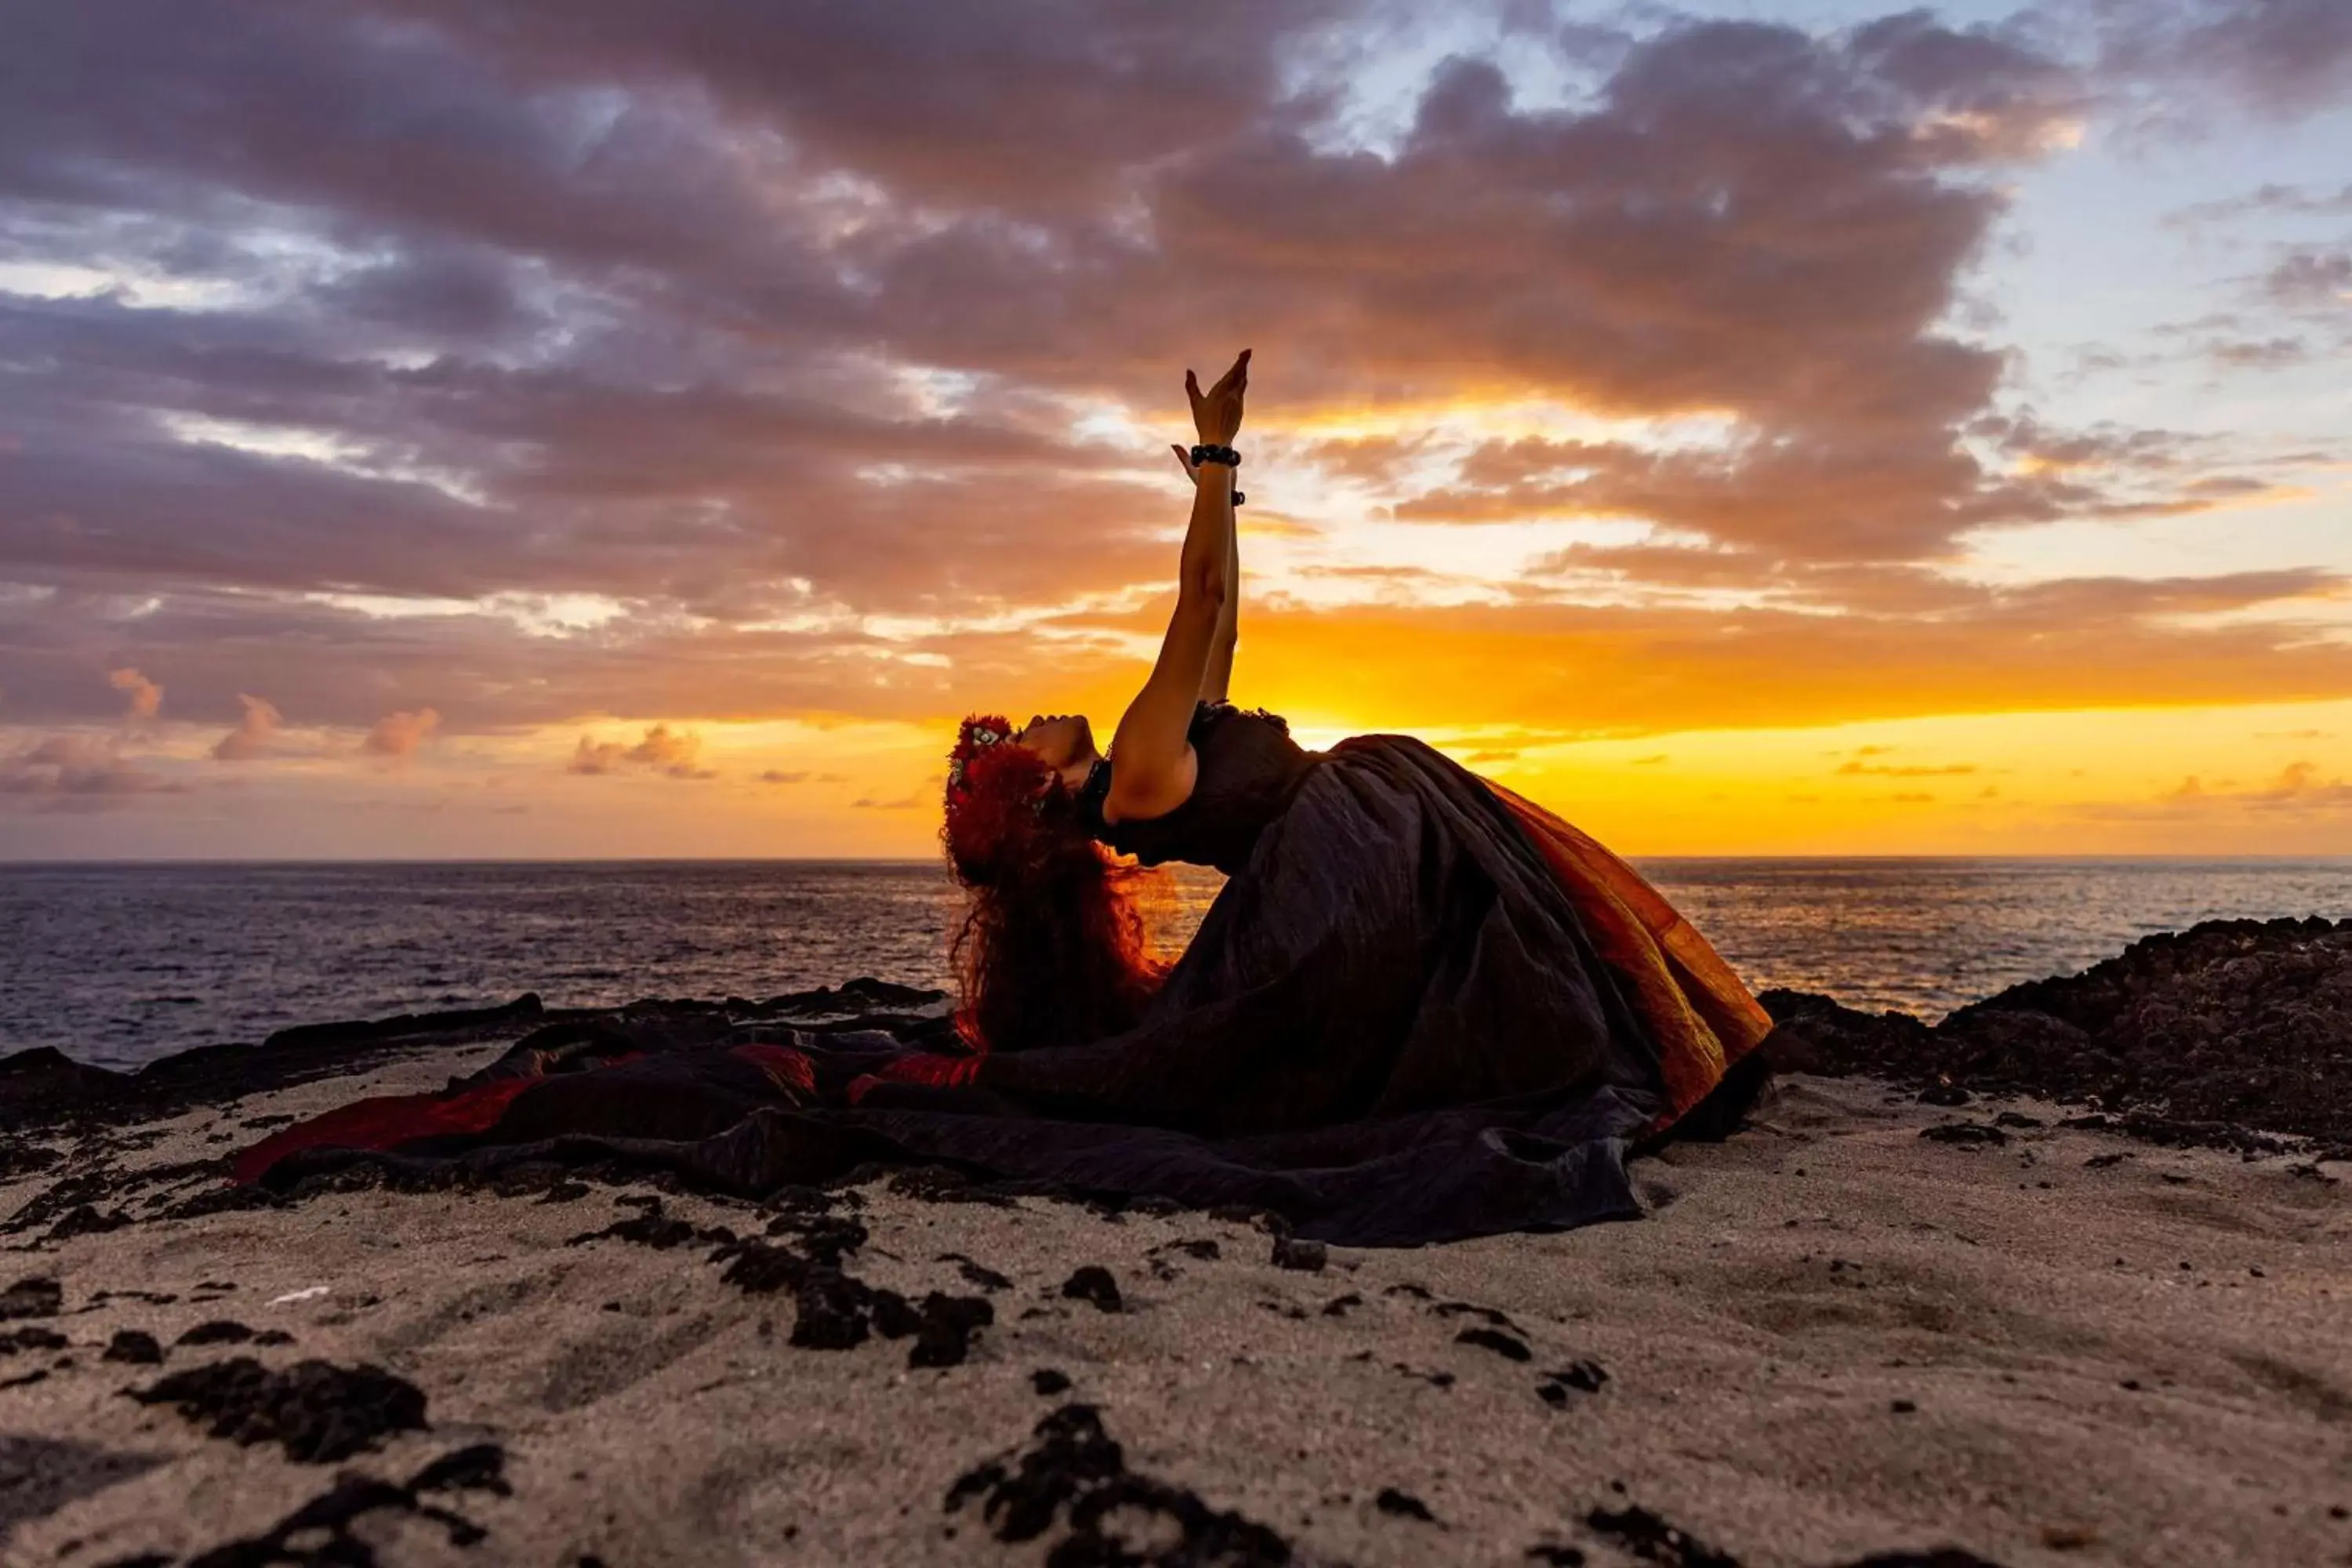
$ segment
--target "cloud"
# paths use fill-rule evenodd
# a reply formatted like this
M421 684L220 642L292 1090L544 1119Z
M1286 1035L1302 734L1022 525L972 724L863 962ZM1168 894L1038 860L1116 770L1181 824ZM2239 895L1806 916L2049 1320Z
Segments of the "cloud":
M771 769L762 772L757 775L757 782L772 785L786 785L796 784L809 780L814 774L806 771L784 771Z
M391 758L407 758L436 735L441 724L441 714L431 707L415 710L397 710L383 716L369 730L360 744L362 752Z
M2307 760L2290 763L2268 784L2242 788L2231 788L2225 780L2209 788L2199 775L2191 775L2157 798L2166 807L2202 810L2232 809L2286 816L2331 815L2352 811L2352 782L2341 778L2323 779L2318 765Z
M902 796L886 799L872 795L861 796L851 803L853 808L893 812L935 809L939 804L936 794L917 790Z
M282 714L270 701L245 693L237 694L244 711L237 726L221 738L211 750L211 755L215 761L233 762L249 761L265 755L282 723Z
M2293 307L2326 306L2341 307L2352 299L2352 251L2299 252L2282 260L2266 276L2263 286L2265 293L2277 303Z
M1253 598L1248 675L1328 711L1558 731L1564 710L1596 729L2352 690L2344 651L2305 622L2315 577L1988 589L1946 574L1973 530L2204 510L2273 494L2273 470L2179 432L2071 425L2020 405L2020 359L1970 301L2022 168L2052 156L2116 89L2020 26L1968 27L1910 12L1829 31L1641 12L1598 31L1523 7L1502 60L1381 53L1398 19L1381 5L1208 0L1185 11L1038 0L1010 27L978 7L424 0L197 10L165 0L86 0L10 38L13 90L0 97L0 248L32 266L79 267L92 290L0 296L0 424L12 444L0 535L0 671L14 716L47 727L112 721L89 673L125 656L172 673L175 710L221 712L251 686L382 758L407 755L428 735L579 727L589 714L667 715L640 740L579 735L572 771L704 776L691 725L803 714L933 723L994 694L1084 689L1100 710L1132 694L1182 510L1156 440L1125 450L1126 431L1181 416L1171 378L1213 325L1258 347L1269 431L1417 524L1622 517L1653 531L1641 544L1553 551L1499 608L1438 605L1421 566L1349 558L1335 526L1299 527L1275 546L1301 584L1358 601L1326 611ZM2315 12L2214 3L2165 6L2138 79L2187 71L2208 28L2211 79L2327 39ZM1480 410L1525 401L1549 439L1486 438ZM2201 332L2232 353L2285 354L2252 326ZM1554 99L1515 92L1519 63L1574 79ZM2187 617L2259 605L2268 624L2209 628ZM1566 604L1597 583L1640 605Z
M2124 89L2200 92L2223 99L2242 111L2280 120L2314 112L2334 105L2352 84L2352 10L2336 0L2095 0L2094 10L2105 27L2105 74Z
M109 681L112 688L126 694L128 703L124 717L126 722L151 721L158 716L164 693L163 688L144 677L136 668L123 668L110 671Z
M2195 204L2173 214L2168 221L2180 225L2231 222L2255 215L2318 216L2352 215L2352 184L2334 192L2314 190L2301 185L2269 183L2240 196Z
M2300 339L2280 337L2264 340L2227 342L2214 344L2208 352L2215 363L2229 368L2252 370L2280 369L2306 363L2311 357L2310 346Z
M13 756L0 757L0 795L29 797L47 809L79 811L106 810L141 795L184 793L186 785L153 773L122 753L119 737L62 732L47 737Z
M1974 764L1917 765L1897 765L1872 764L1858 761L1847 761L1835 771L1842 775L1874 775L1895 777L1947 776L1973 774L1979 769Z
M625 767L646 768L677 779L707 780L719 776L716 772L697 766L701 742L698 735L673 731L667 724L656 724L646 729L641 741L631 746L618 742L593 742L585 735L581 736L565 771L575 774L598 775L614 773Z

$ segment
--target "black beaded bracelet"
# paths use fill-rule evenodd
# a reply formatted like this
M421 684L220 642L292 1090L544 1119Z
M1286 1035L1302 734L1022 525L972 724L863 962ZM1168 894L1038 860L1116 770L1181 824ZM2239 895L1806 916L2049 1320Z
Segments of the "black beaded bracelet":
M1242 460L1239 452L1229 446L1208 444L1197 444L1190 449L1190 460L1195 468L1204 463L1216 463L1238 468Z

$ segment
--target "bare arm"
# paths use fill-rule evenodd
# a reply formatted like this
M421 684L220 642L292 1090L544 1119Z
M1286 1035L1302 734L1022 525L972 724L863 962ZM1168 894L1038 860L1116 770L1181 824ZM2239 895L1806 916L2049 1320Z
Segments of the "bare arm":
M1208 463L1200 469L1180 563L1177 603L1152 673L1117 726L1112 750L1117 762L1103 814L1107 821L1147 819L1166 815L1190 797L1197 777L1197 760L1189 741L1192 718L1204 688L1233 590L1234 533L1233 468ZM1249 357L1246 351L1211 392L1202 395L1187 373L1202 441L1228 445L1239 426Z
M1223 702L1229 697L1233 665L1237 643L1237 625L1242 579L1237 540L1237 509L1228 512L1225 552L1227 594L1213 639L1200 693L1202 701ZM1185 448L1178 447L1175 454L1190 478L1198 479Z

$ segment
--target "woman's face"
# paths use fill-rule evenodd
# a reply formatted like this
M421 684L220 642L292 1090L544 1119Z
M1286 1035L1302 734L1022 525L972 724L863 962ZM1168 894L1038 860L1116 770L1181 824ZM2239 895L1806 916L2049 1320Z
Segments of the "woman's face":
M1034 716L1028 724L1011 737L1013 742L1032 751L1075 786L1080 784L1098 755L1087 720L1082 715Z

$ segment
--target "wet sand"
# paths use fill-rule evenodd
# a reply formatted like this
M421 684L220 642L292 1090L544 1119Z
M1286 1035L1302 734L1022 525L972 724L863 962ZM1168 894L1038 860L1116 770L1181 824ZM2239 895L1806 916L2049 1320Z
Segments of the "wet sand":
M1637 1163L1644 1221L1405 1251L1278 1249L1261 1224L1189 1213L1107 1215L1045 1198L956 1202L954 1186L883 1180L778 1211L627 1184L555 1180L511 1194L331 1191L283 1207L145 1217L218 1185L189 1165L360 1093L430 1089L497 1053L441 1047L127 1129L41 1139L61 1162L0 1182L4 1216L86 1169L117 1184L137 1170L182 1172L75 1223L26 1229L0 1268L1 1302L0 1558L12 1564L285 1561L269 1549L366 1548L391 1563L1092 1563L1118 1539L1234 1563L1842 1564L1860 1562L2065 1564L2352 1563L2352 1215L2341 1164L2152 1143L2056 1125L2072 1112L2023 1098L1939 1109L1872 1078L1785 1078L1744 1131ZM864 1342L812 1349L800 1298L724 1246L722 1230L800 1275L831 1246L846 1279L910 1303L986 1301L986 1326L921 1333L865 1297L845 1308ZM161 1363L106 1359L123 1333L152 1335ZM173 1399L126 1398L174 1376Z

